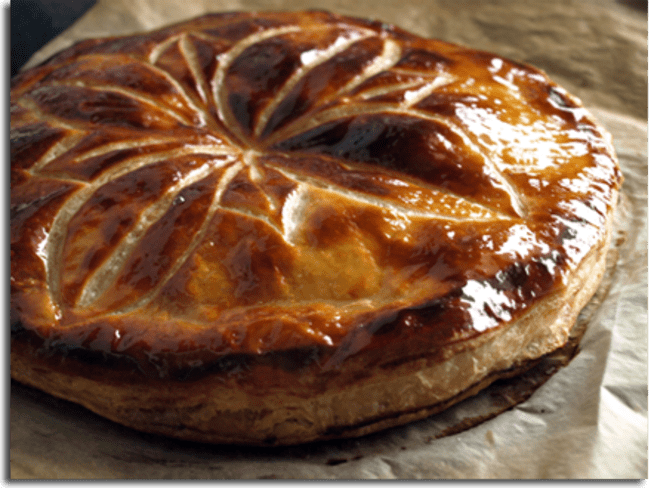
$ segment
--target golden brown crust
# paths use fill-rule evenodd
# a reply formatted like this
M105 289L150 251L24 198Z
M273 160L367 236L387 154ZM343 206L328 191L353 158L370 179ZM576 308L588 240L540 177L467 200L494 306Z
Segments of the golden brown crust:
M343 365L336 374L345 380L332 376L323 381L317 368L292 373L262 366L253 367L248 375L225 378L213 375L197 381L179 382L143 377L69 359L62 365L60 358L43 358L26 342L17 342L12 349L12 372L15 379L65 399L71 399L108 418L139 430L195 441L260 445L291 444L334 438L360 436L429 416L475 394L498 379L514 376L526 370L542 357L564 346L579 312L598 286L606 265L607 245L603 245L592 252L579 268L571 285L565 291L541 301L526 315L507 328L501 328L467 344L465 350L442 361L429 357L405 360L397 367L377 366L360 379L350 382L358 372L354 364ZM274 386L269 386L269 376L274 376Z
M418 37L391 26L321 12L216 14L133 37L84 41L11 80L11 269L12 377L142 430L213 442L294 443L333 436L361 434L421 417L508 371L563 346L577 314L596 289L602 272L621 175L607 134L575 99L537 70L490 54Z

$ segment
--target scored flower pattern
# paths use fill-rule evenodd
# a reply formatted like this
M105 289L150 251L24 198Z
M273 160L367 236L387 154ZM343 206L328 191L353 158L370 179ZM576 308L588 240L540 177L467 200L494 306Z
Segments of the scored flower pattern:
M326 268L333 258L323 247L339 232L352 242L350 249L336 240L337 254L349 249L363 263L380 234L406 242L429 222L511 222L532 211L508 169L524 163L509 156L504 140L531 137L527 133L503 135L500 151L473 125L481 113L485 124L512 116L493 109L495 99L521 105L521 118L536 111L525 107L513 76L500 83L485 83L486 91L472 85L498 76L488 58L464 67L459 47L430 42L374 22L344 20L318 11L300 17L285 15L226 14L207 16L191 25L181 24L142 36L84 41L14 80L12 91L12 154L23 166L15 174L15 189L27 177L40 179L40 195L28 201L30 205L51 205L53 214L45 237L41 237L40 256L53 302L63 309L126 313L199 284L190 280L188 268L198 269L212 261L221 263L221 271L205 271L214 284L204 286L207 304L220 309L272 299L312 300L314 291L295 292L302 262L290 250L297 247L313 249L304 255ZM351 274L349 287L324 293L331 298L355 300L378 292L378 287ZM361 236L362 220L370 214L383 217L371 240ZM332 218L321 207L330 205L349 218L340 229L326 227ZM26 208L28 196L15 192L17 213ZM61 194L48 193L50 182L67 185ZM333 234L316 239L308 233L314 227ZM402 287L382 276L392 294ZM550 118L536 123L561 126L567 123ZM512 75L518 68L512 64L499 69ZM210 258L210 246L221 247L220 255ZM322 278L336 272L327 270L311 277ZM569 144L559 138L539 143ZM525 164L525 170L534 174L534 164ZM529 81L538 74L522 73Z

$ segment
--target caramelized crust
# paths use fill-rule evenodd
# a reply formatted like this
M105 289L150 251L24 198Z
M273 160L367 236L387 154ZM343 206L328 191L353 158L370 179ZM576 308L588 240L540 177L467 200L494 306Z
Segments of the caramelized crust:
M564 345L576 316L595 290L602 274L621 174L608 136L576 99L533 68L491 54L409 34L393 26L321 12L213 14L142 35L83 41L13 79L11 89L11 286L12 376L135 428L210 442L293 443L341 435L357 435L425 416L498 377Z

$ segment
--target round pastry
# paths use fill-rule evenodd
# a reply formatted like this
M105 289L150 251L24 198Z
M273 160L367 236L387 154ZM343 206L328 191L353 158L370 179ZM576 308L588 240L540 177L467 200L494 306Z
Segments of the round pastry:
M205 442L256 444L289 444L329 438L361 435L430 415L482 389L496 379L516 373L565 344L578 314L599 286L611 234L612 216L622 178L609 137L577 100L536 69L495 55L416 36L390 25L321 12L213 14L141 35L82 41L11 80L11 377L139 430Z

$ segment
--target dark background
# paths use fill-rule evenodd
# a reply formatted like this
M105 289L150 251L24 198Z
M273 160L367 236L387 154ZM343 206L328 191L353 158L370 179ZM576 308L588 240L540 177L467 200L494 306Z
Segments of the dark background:
M11 77L29 60L31 55L53 38L64 30L95 4L97 0L12 0L10 6Z

